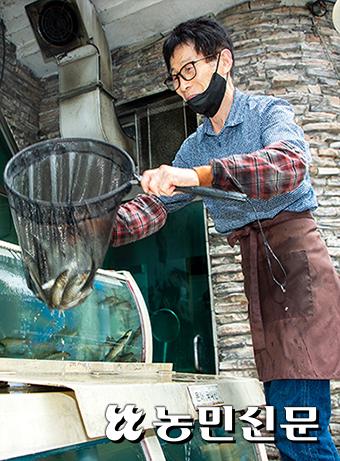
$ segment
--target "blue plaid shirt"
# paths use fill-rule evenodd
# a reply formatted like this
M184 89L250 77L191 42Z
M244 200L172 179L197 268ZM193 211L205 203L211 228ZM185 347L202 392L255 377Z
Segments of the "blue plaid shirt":
M184 141L173 162L173 166L188 168L210 164L212 159L222 159L243 154L255 152L279 141L284 141L294 146L302 152L307 163L311 160L308 145L305 141L302 129L295 124L293 110L290 104L285 100L268 96L260 96L248 95L236 89L230 113L220 133L216 134L213 130L210 120L206 118L201 126L190 136ZM317 205L316 196L311 184L308 171L303 180L297 188L286 193L274 196L268 199L251 199L252 203L256 210L259 219L271 219L282 211L300 212L315 209ZM216 200L205 197L203 200L213 219L217 232L228 233L255 221L256 217L252 208L247 201L243 203L229 200ZM162 197L161 200L168 212L172 212L185 205L192 197L178 195L174 197Z
M173 162L173 166L187 168L212 164L215 172L214 185L226 189L223 176L224 166L233 165L232 172L247 191L253 206L256 210L256 215L249 203L205 198L203 200L213 219L217 231L221 233L229 233L259 219L271 219L283 211L301 212L315 209L317 205L316 196L311 184L307 169L299 167L293 156L303 158L303 162L308 165L311 160L310 152L302 131L294 122L294 113L290 104L282 99L265 96L248 95L236 89L230 112L222 130L216 135L208 118L204 122L196 131L184 141ZM194 198L186 194L179 194L172 197L158 197L147 195L140 195L135 199L119 207L112 236L112 245L119 246L143 238L155 232L163 226L168 212L173 212L184 206ZM269 159L273 162L266 162L275 168L261 170L260 155L263 162ZM282 158L279 151L288 151L282 170L280 169ZM262 191L256 195L251 193L253 189L258 189L262 180ZM273 195L273 183L278 192ZM280 173L275 181L276 168ZM298 187L291 187L297 181ZM244 154L253 154L246 158Z

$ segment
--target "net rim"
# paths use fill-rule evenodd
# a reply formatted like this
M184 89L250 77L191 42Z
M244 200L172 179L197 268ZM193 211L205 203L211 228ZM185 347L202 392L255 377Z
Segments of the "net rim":
M4 184L9 196L12 195L30 204L35 204L41 207L49 207L52 205L57 208L63 208L71 206L75 208L82 207L95 204L99 201L109 200L117 194L122 193L132 185L132 181L136 176L136 170L134 162L129 154L121 148L112 144L108 143L104 141L90 138L69 137L67 138L54 138L42 141L28 146L20 151L7 162L4 172ZM48 144L53 145L57 145L63 143L78 143L76 142L83 143L90 142L119 152L130 163L131 169L131 179L127 181L117 188L107 193L94 198L87 199L76 202L53 202L36 199L32 199L27 196L22 194L13 188L10 184L13 180L10 176L10 172L13 168L13 164L18 161L19 156L21 161L28 157L30 151L34 148L37 149Z

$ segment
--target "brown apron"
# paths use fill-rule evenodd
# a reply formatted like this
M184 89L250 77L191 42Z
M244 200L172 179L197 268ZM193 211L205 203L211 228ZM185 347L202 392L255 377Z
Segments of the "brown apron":
M239 240L241 249L245 291L249 304L249 313L255 359L260 380L265 381L276 379L340 379L340 280L334 268L325 245L320 236L315 222L310 212L295 213L291 212L282 212L273 219L260 222L270 246L286 271L286 279L278 262L271 256L273 276L280 282L286 281L285 290L281 289L274 281L269 269L258 224L254 223L232 233L228 238L229 245L234 246Z

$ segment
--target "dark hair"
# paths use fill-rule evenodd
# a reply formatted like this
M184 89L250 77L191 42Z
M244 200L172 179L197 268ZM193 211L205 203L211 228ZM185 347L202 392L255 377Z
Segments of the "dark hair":
M234 59L233 43L228 33L220 24L213 20L206 18L199 18L186 21L175 27L169 36L165 41L163 45L163 56L169 73L170 70L170 60L177 46L184 43L186 44L193 43L197 53L201 53L205 56L213 55L226 48L230 50L233 60L233 65L231 71L233 74Z

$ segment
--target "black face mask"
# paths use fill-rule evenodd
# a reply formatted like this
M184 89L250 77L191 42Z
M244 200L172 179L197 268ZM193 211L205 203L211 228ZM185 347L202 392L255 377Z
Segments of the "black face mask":
M217 69L219 64L220 54L217 63L216 69L212 77L208 87L205 91L197 95L191 99L187 101L187 105L195 112L206 116L207 117L213 117L218 111L220 107L225 94L227 82L222 76L217 73Z

